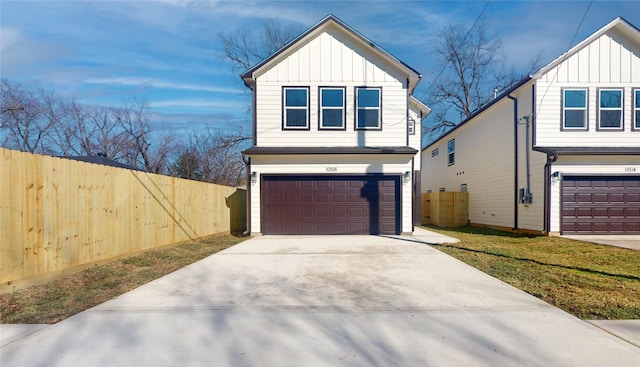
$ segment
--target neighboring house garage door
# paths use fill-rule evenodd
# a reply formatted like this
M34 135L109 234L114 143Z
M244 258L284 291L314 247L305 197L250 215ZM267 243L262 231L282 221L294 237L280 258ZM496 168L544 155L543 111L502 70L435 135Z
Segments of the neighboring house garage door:
M568 177L564 176L562 187L562 207L561 230L563 234L640 234L640 177Z
M400 180L399 176L267 176L262 176L262 213L262 234L398 234L400 230Z

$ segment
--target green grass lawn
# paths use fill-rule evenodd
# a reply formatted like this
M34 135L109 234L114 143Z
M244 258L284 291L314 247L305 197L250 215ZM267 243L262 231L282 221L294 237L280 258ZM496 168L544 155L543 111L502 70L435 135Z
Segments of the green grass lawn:
M427 229L460 239L458 244L435 245L438 249L520 289L583 319L640 319L640 251L594 244L557 237L530 236L513 234L484 228L466 227L451 229L429 227Z
M162 249L148 251L141 254L100 265L96 265L72 275L66 276L42 285L33 286L5 294L0 294L0 323L32 324L39 323L48 324L57 322L104 302L135 288L229 247L245 239L226 235L208 237L200 241Z

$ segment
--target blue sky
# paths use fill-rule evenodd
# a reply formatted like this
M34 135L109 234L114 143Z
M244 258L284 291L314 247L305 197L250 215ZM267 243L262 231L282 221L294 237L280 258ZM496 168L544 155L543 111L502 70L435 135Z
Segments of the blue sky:
M134 98L141 98L147 101L152 112L155 131L179 134L196 126L206 126L250 133L249 95L239 76L222 57L217 34L241 28L254 27L272 19L305 30L329 14L333 14L396 57L423 74L421 88L427 89L440 69L432 53L438 30L450 23L469 29L486 1L245 1L114 0L110 1L22 1L0 0L0 77L24 84L36 84L86 104L119 105ZM577 29L590 1L489 1L486 12L490 32L502 39L503 49L511 65L522 68L539 52L543 52L543 62L547 63L568 49L576 31L577 43L619 15L640 28L640 1L593 1L582 25Z

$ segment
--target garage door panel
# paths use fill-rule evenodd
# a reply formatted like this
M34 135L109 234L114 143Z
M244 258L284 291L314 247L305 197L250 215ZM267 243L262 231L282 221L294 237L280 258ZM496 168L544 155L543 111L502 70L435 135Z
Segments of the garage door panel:
M333 202L336 203L347 203L348 201L348 195L345 193L335 193L333 196Z
M561 231L565 233L598 234L640 234L640 177L565 177L562 184Z
M393 176L325 176L303 177L271 176L264 175L262 183L262 226L264 234L314 234L369 233L400 233L399 211L400 178Z
M299 210L298 215L302 218L314 218L316 215L316 210L312 207L300 207Z

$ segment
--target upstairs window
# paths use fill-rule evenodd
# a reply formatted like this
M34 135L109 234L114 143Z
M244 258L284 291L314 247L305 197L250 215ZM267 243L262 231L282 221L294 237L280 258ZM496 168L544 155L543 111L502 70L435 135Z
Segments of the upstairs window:
M345 88L320 88L320 120L319 129L345 129Z
M448 164L449 166L454 165L455 161L455 139L453 139L448 142Z
M283 90L283 129L309 129L309 89L304 87L285 87Z
M623 119L622 104L623 94L622 89L599 89L599 97L598 126L599 129L612 129L619 130L623 128Z
M634 129L639 130L640 130L640 89L635 89L634 92L634 110L633 114L634 118Z
M563 89L563 129L587 129L587 89Z
M381 124L381 88L359 87L361 88L356 88L356 129L375 129L380 130L382 125Z

